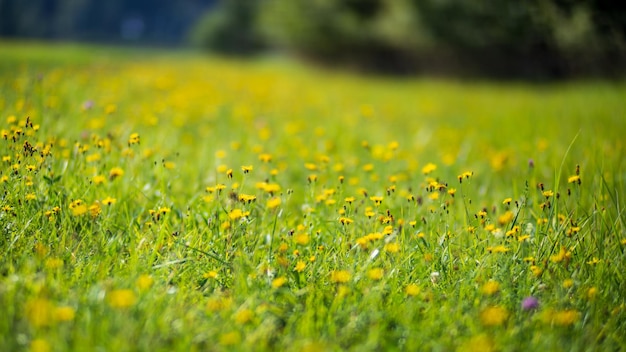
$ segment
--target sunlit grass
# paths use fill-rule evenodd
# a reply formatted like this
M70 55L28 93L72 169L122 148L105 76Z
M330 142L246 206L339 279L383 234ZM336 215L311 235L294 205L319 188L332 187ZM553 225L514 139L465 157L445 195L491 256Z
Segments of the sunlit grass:
M74 48L77 56L63 54L61 47L32 45L26 49L4 43L14 53L0 60L0 155L2 159L0 214L2 259L0 263L0 350L192 350L334 350L338 349L549 350L624 349L626 236L624 228L624 144L626 87L622 83L588 82L542 85L413 79L365 78L310 69L272 59L237 63L185 54L161 56ZM56 60L41 62L40 52L49 52Z

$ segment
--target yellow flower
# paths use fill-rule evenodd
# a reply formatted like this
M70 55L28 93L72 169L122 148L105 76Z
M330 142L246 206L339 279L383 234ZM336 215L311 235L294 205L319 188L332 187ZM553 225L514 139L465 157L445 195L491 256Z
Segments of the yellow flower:
M136 302L137 299L133 291L128 289L117 289L119 290L114 290L108 293L107 297L107 301L110 306L114 308L124 309L133 306Z
M247 323L251 321L254 316L254 314L252 310L248 309L242 309L235 313L234 318L235 322L242 325Z
M340 223L344 225L350 224L354 222L352 219L345 217L340 217L339 220Z
M131 133L131 134L129 137L128 144L129 146L135 144L139 144L140 142L140 137L138 133Z
M144 275L139 276L136 281L136 285L140 292L141 291L145 291L152 287L154 280L151 276L147 274L142 274Z
M308 234L302 233L303 234L298 234L294 236L294 239L297 244L301 245L305 245L309 243L310 241L310 237Z
M304 271L305 267L306 267L306 263L303 261L298 261L295 266L294 271L298 272L299 273L303 271Z
M203 277L209 279L207 278L214 279L218 277L218 272L214 271L210 271L204 274L203 273Z
M502 204L507 205L508 205L512 202L512 198L508 197L510 198L505 198L502 203Z
M75 311L72 307L66 306L59 306L61 307L56 307L54 311L54 316L56 321L70 321L74 320L75 316Z
M240 209L234 209L229 212L229 218L232 220L237 220L244 217L249 215L249 212L245 212Z
M378 206L382 203L383 199L383 197L381 196L373 196L369 199L372 200L376 206Z
M498 326L504 324L508 318L509 314L505 308L498 306L490 306L481 311L480 316L480 320L483 325L488 326Z
M106 180L105 176L99 175L97 175L93 177L92 180L95 185L99 185L104 183Z
M115 167L111 169L109 173L109 179L112 180L113 180L124 175L124 171L122 168L118 167Z
M231 346L236 345L240 342L241 338L240 334L236 331L232 331L224 334L220 336L219 343L222 345L227 346Z
M437 167L435 164L431 163L427 163L422 169L422 173L426 175L430 174L431 173L437 169Z
M503 226L509 223L514 219L514 215L513 212L509 211L505 212L505 213L498 217L498 221L499 225Z
M568 183L576 183L581 184L581 179L579 175L573 175L575 176L570 176L568 179Z
M348 271L344 270L336 270L331 272L331 279L330 277L331 282L336 283L345 283L349 281L351 277L351 275Z
M386 252L391 253L395 253L399 252L400 248L399 244L395 242L393 242L385 244L384 249Z
M375 269L371 269L367 272L367 276L371 279L376 281L382 279L384 275L384 270L381 268L373 268Z
M54 318L54 306L49 300L41 298L35 298L27 301L25 305L25 311L26 317L30 324L34 327L38 327L49 326L52 322Z
M485 284L482 286L481 291L484 294L489 296L499 292L500 288L500 284L498 282L490 280Z
M405 287L405 293L409 296L417 296L421 291L418 285L416 284L410 284Z
M102 200L102 204L106 205L110 205L115 204L117 200L114 198L110 197L106 197L106 198Z
M277 197L272 197L274 198L270 198L267 202L266 205L268 209L273 209L278 207L281 203L281 198Z
M571 279L567 279L563 281L562 286L563 288L567 289L571 288L574 284L574 281Z
M253 171L253 166L251 165L245 165L241 167L242 170L244 174L246 174L252 171Z
M283 286L287 281L287 278L283 277L279 277L273 280L272 281L271 286L274 288L279 288Z

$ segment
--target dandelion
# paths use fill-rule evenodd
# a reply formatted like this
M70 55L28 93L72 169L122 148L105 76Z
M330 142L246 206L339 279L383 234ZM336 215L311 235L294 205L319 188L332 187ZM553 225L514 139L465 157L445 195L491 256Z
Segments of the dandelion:
M251 321L254 316L254 314L252 310L248 309L242 309L235 313L234 317L234 321L238 324L242 325L247 323Z
M498 282L490 280L482 286L481 291L484 295L490 296L495 294L499 292L500 288L500 284Z
M307 234L303 233L301 234L297 234L294 238L295 242L300 245L307 245L310 241L310 236Z
M514 219L514 215L513 212L509 211L506 212L498 217L498 223L500 226L504 226L508 224Z
M505 323L509 316L508 312L505 308L498 306L490 306L481 311L480 316L480 320L483 325L488 326L497 326L501 325Z
M574 284L574 281L571 279L567 279L563 281L562 286L563 288L567 289L571 288Z
M293 270L297 272L300 273L305 270L306 265L307 264L303 261L298 261L295 266Z
M395 242L393 242L385 244L384 249L387 253L392 253L390 254L398 253L400 249L400 248L399 244Z
M431 173L437 169L437 167L435 164L431 163L427 163L422 169L422 173L425 175L427 175Z
M508 197L510 198L505 198L502 203L502 204L506 205L510 205L511 201L512 203L512 198Z
M73 216L80 216L88 212L88 207L84 204L82 200L78 199L70 203L69 207L71 211Z
M118 199L110 197L106 197L106 198L102 200L102 204L107 205L111 205L116 203Z
M279 288L283 286L287 281L288 280L284 277L279 277L273 280L272 279L271 286L274 288Z
M140 292L141 291L146 291L151 288L154 283L154 280L150 275L146 274L142 274L142 275L138 277L135 283Z
M369 198L371 199L369 200L373 201L376 206L380 206L383 200L383 197L381 196L373 196Z
M25 305L25 314L28 321L33 327L37 327L50 326L54 318L54 307L52 303L48 300L43 298L35 298L27 301Z
M277 197L272 197L267 201L266 205L268 209L274 209L276 208L282 203L281 198Z
M413 297L419 295L419 294L421 291L418 285L413 283L406 286L404 292L405 290L406 295L409 296Z
M381 268L373 268L375 269L371 269L367 272L367 276L371 279L376 281L381 280L384 274L384 270Z
M124 175L124 171L122 168L118 167L115 167L111 169L109 173L109 179L112 180L113 180Z
M352 219L345 217L341 217L340 216L339 221L342 225L346 225L350 224L354 222Z
M253 166L251 165L245 165L241 167L243 173L246 174L251 173L249 172L253 171Z
M106 177L101 175L97 175L93 177L92 180L95 185L99 185L104 183L106 181Z
M120 309L124 309L128 308L132 306L136 303L137 299L133 291L128 289L117 289L119 290L114 290L108 293L107 297L107 301L109 305L113 308Z
M97 202L89 206L89 211L90 215L94 218L100 215L102 211L100 206Z
M331 272L331 276L330 278L331 282L336 283L346 283L350 280L351 276L351 275L348 271L344 270L336 270Z
M213 270L208 272L204 274L203 273L203 278L212 279L216 279L218 276L218 272Z
M65 322L74 320L75 316L75 311L72 307L66 306L59 306L61 307L56 307L54 311L54 317L56 321Z
M579 186L581 183L581 179L579 175L573 175L575 176L570 176L568 179L568 183L577 183Z
M131 133L130 137L129 135L128 144L129 146L140 143L140 138L138 133Z

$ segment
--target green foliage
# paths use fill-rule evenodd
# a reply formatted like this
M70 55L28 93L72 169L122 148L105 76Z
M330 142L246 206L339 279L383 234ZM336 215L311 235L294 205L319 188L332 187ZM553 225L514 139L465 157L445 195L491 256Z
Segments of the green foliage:
M256 0L226 0L219 3L219 5L205 14L192 29L190 36L192 44L205 49L228 54L248 54L257 52L264 47L264 41L257 29L257 21L258 9L260 2Z

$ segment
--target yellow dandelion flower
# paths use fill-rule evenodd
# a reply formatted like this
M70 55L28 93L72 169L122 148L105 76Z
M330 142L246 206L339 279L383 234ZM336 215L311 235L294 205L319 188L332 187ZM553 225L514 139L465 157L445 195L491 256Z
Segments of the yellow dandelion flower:
M382 279L384 275L384 270L381 268L372 268L374 269L370 269L367 273L368 278L377 281Z
M342 225L345 225L350 224L354 222L352 219L345 217L341 217L340 216L339 221Z
M539 267L535 265L532 265L530 268L531 271L535 277L539 277L543 272L543 270Z
M106 198L102 200L102 204L107 205L111 205L116 203L118 199L110 197L106 197Z
M75 311L72 307L66 306L59 306L61 307L56 307L54 311L54 317L56 321L61 321L61 322L74 320L75 316Z
M277 197L273 197L267 200L266 206L268 209L272 209L276 208L282 203L281 198Z
M398 253L400 249L400 245L399 244L395 242L393 242L385 244L384 249L385 252L390 253Z
M347 283L351 278L351 273L345 270L336 270L331 272L331 276L330 278L331 282L336 283Z
M245 165L241 167L243 173L246 174L251 172L252 170L253 172L253 166L251 165Z
M109 179L112 180L113 180L124 175L124 171L122 168L118 167L115 167L111 169L109 173Z
M570 176L568 179L568 183L576 183L581 184L581 179L579 175L573 175L575 176Z
M506 205L510 205L511 201L512 203L512 198L508 197L510 198L505 198L502 203L502 204Z
M272 280L271 285L274 288L279 288L283 286L287 281L287 278L283 277L279 277Z
M88 209L86 205L84 204L80 204L72 208L71 209L72 215L75 216L80 216L86 214L88 211Z
M498 306L490 306L481 311L480 316L480 320L483 325L488 326L497 326L501 325L505 323L509 316L508 312L505 308Z
M150 275L146 274L142 274L142 275L138 277L135 283L140 292L141 291L146 291L151 288L154 283L154 280Z
M563 281L562 286L563 288L567 289L571 288L574 284L574 281L571 279L567 279Z
M569 326L574 324L579 321L581 313L573 309L559 311L552 313L552 323L556 325L563 326Z
M413 283L408 285L407 285L404 290L407 296L418 296L421 291L418 285Z
M218 277L218 272L216 271L210 271L204 274L203 273L203 277L209 279L214 279Z
M510 223L514 218L514 216L513 212L509 211L506 212L498 217L498 224L501 226L503 226Z
M114 290L109 292L107 296L107 301L109 305L113 308L122 309L128 308L132 306L136 303L137 299L133 291L128 289L120 289Z
M100 215L102 211L100 206L97 202L89 206L89 212L91 216L95 218L96 217Z
M234 314L234 321L237 323L241 325L245 324L249 322L253 319L254 315L253 311L249 309L241 309Z
M95 185L99 185L105 183L106 179L106 177L102 175L97 175L93 177L92 180Z
M596 287L592 287L587 290L587 297L590 301L591 300L595 299L598 293L598 289Z
M128 140L128 145L131 146L129 145L139 144L140 142L140 137L138 133L131 133Z
M54 318L54 307L52 303L48 300L43 298L35 298L27 301L25 305L25 314L28 321L33 327L37 327L50 326Z
M484 294L488 296L493 295L499 292L500 288L500 284L498 282L490 280L482 286L481 291Z
M427 175L431 173L437 169L437 167L435 164L431 163L427 163L422 169L422 173L425 175Z
M307 245L310 241L310 237L308 234L304 233L300 234L297 234L294 238L295 242L300 245Z
M303 271L304 271L305 267L306 267L306 263L303 261L298 261L295 266L293 270L299 273Z

